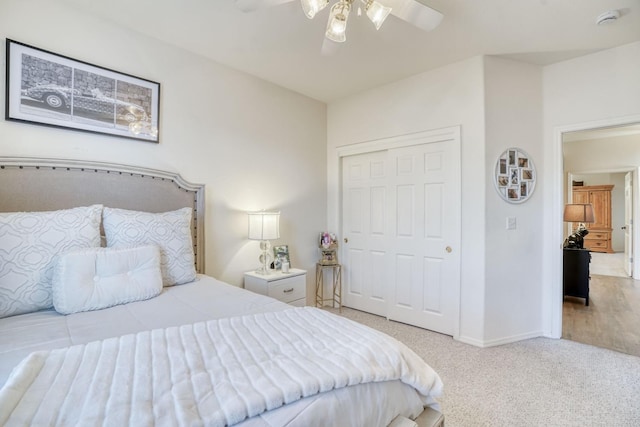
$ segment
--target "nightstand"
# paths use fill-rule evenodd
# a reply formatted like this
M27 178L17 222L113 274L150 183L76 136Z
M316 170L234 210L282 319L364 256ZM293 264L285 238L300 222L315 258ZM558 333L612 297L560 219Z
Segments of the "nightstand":
M291 268L287 274L283 273L279 270L272 271L270 274L266 275L259 274L253 271L244 273L244 288L253 292L269 296L289 304L296 306L306 306L306 270Z

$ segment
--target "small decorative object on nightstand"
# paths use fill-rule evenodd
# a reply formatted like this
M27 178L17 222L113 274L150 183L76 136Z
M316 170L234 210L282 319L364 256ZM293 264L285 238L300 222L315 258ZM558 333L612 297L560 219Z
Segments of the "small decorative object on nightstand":
M288 245L279 245L273 247L274 258L274 262L272 264L274 269L281 269L284 263L288 264L289 269L291 266L291 264Z
M296 306L306 306L306 270L290 268L288 273L284 273L279 270L274 271L270 274L266 275L253 271L244 273L244 286L247 290L272 297L289 304Z

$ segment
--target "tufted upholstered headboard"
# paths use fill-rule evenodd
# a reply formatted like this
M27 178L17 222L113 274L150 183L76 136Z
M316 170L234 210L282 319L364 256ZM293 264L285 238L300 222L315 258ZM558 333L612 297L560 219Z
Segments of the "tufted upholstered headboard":
M204 273L204 185L189 183L178 174L159 170L109 163L54 159L6 157L0 156L0 212L47 211L99 204L109 207L157 213L188 207L193 207L192 235L197 273Z

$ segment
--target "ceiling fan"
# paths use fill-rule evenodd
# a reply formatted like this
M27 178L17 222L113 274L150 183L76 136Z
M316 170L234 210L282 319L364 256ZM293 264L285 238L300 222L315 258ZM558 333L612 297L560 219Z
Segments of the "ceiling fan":
M360 15L363 8L368 17L378 30L388 16L392 15L409 23L425 31L430 31L437 27L443 19L443 14L423 4L418 0L331 0L335 2L331 8L325 35L330 42L340 43L346 41L346 30L348 18L354 7L357 7L356 13ZM250 11L262 8L275 6L293 1L295 0L234 0L238 8L244 11ZM300 0L304 13L309 19L313 19L315 15L329 5L330 0ZM326 42L322 50L327 48Z

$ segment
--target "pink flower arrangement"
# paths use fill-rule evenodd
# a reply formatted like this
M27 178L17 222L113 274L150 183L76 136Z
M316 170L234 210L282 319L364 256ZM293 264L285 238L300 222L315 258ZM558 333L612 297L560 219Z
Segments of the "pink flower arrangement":
M320 235L320 246L324 248L329 248L329 247L337 245L337 238L335 234L334 233L326 232L322 232Z

